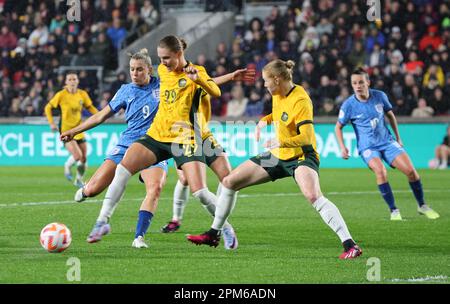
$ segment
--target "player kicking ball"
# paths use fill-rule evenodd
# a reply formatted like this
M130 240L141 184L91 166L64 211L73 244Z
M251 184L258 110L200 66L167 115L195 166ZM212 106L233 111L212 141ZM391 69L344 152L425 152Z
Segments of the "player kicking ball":
M260 130L268 124L275 125L277 137L266 142L265 147L271 150L248 160L240 165L222 180L222 189L219 195L214 220L210 230L200 235L188 235L187 239L194 244L201 245L217 246L221 237L223 226L235 205L238 191L249 186L260 184L291 176L295 181L306 198L324 221L335 233L340 240L344 248L344 252L338 257L342 259L351 259L356 258L362 254L362 250L354 241L341 214L336 206L321 193L319 178L319 157L316 147L316 141L313 124L313 103L304 88L292 82L293 61L276 60L267 64L263 69L264 85L273 97L272 113L261 119L256 127L255 139L259 140Z
M391 214L390 219L396 221L402 220L401 214L395 203L394 196L387 177L387 171L382 161L383 160L392 167L398 169L407 176L409 184L418 204L418 213L430 219L439 219L439 214L432 209L425 203L423 190L420 177L404 148L399 132L397 122L387 95L381 91L368 88L370 84L369 76L364 69L358 68L351 75L351 83L354 93L342 104L335 130L343 158L349 159L349 151L344 145L342 129L346 124L351 123L356 134L358 151L364 161L375 174L379 191L389 207ZM396 138L395 140L385 124L385 114L389 121Z

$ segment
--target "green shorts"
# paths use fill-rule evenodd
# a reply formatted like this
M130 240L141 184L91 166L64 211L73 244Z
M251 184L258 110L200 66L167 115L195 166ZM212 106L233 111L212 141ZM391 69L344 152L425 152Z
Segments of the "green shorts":
M194 161L199 161L203 163L206 163L205 157L203 153L196 144L191 144L187 145L183 144L171 143L160 142L154 139L146 134L134 142L139 143L143 145L154 153L157 158L156 163L172 158L173 158L177 165L177 168L180 169L183 164Z
M254 157L250 158L250 160L264 168L269 175L272 181L283 178L291 176L295 179L295 170L300 166L306 166L311 168L319 174L319 165L320 163L314 152L305 154L305 159L300 159L296 158L289 160L281 160L276 157L270 152L265 152Z
M205 156L205 160L208 167L220 156L225 155L225 150L216 140L213 135L211 135L209 136L203 140L203 152Z

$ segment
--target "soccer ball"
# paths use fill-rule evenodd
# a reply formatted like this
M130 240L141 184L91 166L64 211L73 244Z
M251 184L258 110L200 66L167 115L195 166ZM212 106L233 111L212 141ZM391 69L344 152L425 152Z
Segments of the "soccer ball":
M44 249L51 253L62 252L70 246L72 238L71 237L71 233L67 226L61 223L55 223L51 223L45 226L42 230L40 234L40 243Z

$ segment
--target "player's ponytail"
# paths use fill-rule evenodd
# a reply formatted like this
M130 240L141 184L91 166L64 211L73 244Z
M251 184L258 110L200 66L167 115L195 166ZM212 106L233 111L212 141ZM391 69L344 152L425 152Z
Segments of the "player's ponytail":
M263 71L270 77L278 77L284 80L288 81L292 81L292 77L293 69L295 65L295 62L291 60L285 61L278 59L275 60L270 62L263 68Z
M130 53L126 54L130 57L130 61L131 59L138 60L142 60L146 63L148 67L152 67L152 62L147 48L144 48L135 53Z

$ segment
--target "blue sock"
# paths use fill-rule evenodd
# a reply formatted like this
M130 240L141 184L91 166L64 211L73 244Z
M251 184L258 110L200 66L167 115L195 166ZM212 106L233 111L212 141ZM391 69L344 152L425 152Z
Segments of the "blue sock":
M146 233L151 223L151 222L153 215L151 212L143 210L140 210L139 212L139 216L136 228L135 238L139 237L137 236L141 236L143 237Z
M385 200L389 207L392 212L394 210L398 208L395 205L395 200L390 186L388 182L385 183L378 186L380 192L384 200Z
M419 180L413 182L409 182L410 187L413 192L419 206L420 207L425 204L423 190L420 178Z

